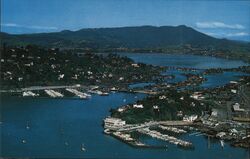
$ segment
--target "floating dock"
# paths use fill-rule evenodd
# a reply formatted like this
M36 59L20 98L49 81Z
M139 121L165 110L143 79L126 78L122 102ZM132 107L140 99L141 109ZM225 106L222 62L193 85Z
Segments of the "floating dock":
M53 90L44 90L46 94L47 93L50 97L56 98L57 97L63 97L63 94L60 93Z
M165 130L179 134L187 133L187 131L185 131L185 130L173 127L171 127L159 125L158 127L163 130Z
M67 91L74 94L80 98L85 99L90 97L92 96L86 93L81 92L75 89L67 88L66 89Z
M131 135L127 133L119 132L110 132L107 128L106 130L105 128L104 133L110 135L127 144L130 146L137 148L144 148L159 149L166 149L168 148L167 145L162 146L148 145L145 144L131 137Z
M192 148L193 146L191 142L184 141L176 138L175 137L164 134L161 134L160 132L153 130L148 129L150 128L145 128L141 129L136 130L140 133L148 135L154 138L155 138L169 142L169 143L177 145L183 147L188 148Z
M29 96L34 97L39 95L37 94L36 94L31 91L24 91L22 95L24 97L28 97Z

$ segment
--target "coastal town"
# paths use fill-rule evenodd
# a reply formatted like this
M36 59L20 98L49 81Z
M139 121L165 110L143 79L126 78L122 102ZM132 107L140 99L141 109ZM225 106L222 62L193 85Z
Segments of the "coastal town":
M119 159L250 159L250 13L250 0L223 0L219 1L211 0L118 0L0 0L1 15L0 30L0 159L60 158Z
M249 118L250 109L249 108L249 95L250 91L249 86L249 77L245 77L238 81L231 81L228 85L217 88L200 90L194 92L187 90L176 92L170 89L170 91L163 94L158 94L150 97L131 105L127 105L111 111L111 117L106 118L104 121L104 132L115 136L127 143L128 142L123 133L124 131L124 127L133 127L129 129L125 129L128 134L134 131L151 136L151 137L164 140L168 142L186 147L192 147L193 145L187 141L182 141L174 138L177 134L191 132L195 129L198 135L199 134L213 138L216 138L221 141L221 146L224 146L223 142L225 141L230 142L232 146L236 146L240 147L249 148L250 135ZM175 136L170 137L174 140L169 139L168 135L174 132ZM145 126L136 126L139 124L144 125ZM166 125L171 127L164 127L164 123ZM140 142L137 146L142 146ZM136 145L137 141L132 144ZM155 124L147 124L152 122ZM122 134L117 134L118 131Z
M108 55L70 52L60 52L59 49L45 49L34 46L28 46L25 48L3 48L5 53L1 58L2 71L1 72L2 86L1 93L24 97L75 98L87 100L94 94L103 96L107 96L112 92L143 93L147 95L147 97L134 103L121 106L119 108L110 110L112 115L104 119L104 133L112 136L134 147L149 148L160 148L167 149L166 145L155 146L146 144L140 141L138 136L143 135L165 141L183 148L193 149L195 146L192 142L177 138L182 134L193 134L195 133L220 140L222 147L224 141L229 142L234 146L249 148L250 138L249 116L250 110L249 106L250 86L249 80L250 67L246 66L230 69L211 69L201 70L193 68L169 67L161 67L137 63L126 57L121 57L115 54ZM232 81L225 85L213 88L205 88L199 87L207 80L206 75L219 74L229 71L234 71L246 73L246 76L242 76L239 81ZM179 70L186 79L179 82L165 82L169 79L174 79L175 75L165 74L161 73L167 70ZM153 82L154 84L131 88L131 84L145 82ZM83 64L79 62L84 60Z
M160 75L162 68L159 67L146 65L141 63L139 64L134 63L131 59L124 57L120 57L115 54L102 55L59 51L59 49L51 48L52 49L47 49L36 46L19 47L9 48L5 46L1 50L3 53L1 57L1 64L2 68L1 73L1 80L2 78L1 87L2 89L21 88L37 85L41 86L62 85L70 85L77 84L80 82L86 85L118 85L152 80L154 77L156 81Z

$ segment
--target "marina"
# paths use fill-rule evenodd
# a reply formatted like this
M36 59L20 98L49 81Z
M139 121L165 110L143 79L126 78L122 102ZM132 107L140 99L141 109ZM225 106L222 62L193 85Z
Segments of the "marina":
M175 137L164 134L162 134L159 132L153 130L147 129L149 128L146 128L142 129L138 129L137 131L143 134L149 135L150 136L154 138L160 139L168 142L172 144L174 144L182 147L189 148L193 148L193 146L191 142L184 141L180 139L175 138Z
M189 136L189 133L184 134L179 138L193 143L195 150L190 151L176 148L176 144L171 144L166 141L162 141L147 135L139 141L146 145L156 146L162 146L166 148L153 149L151 150L142 148L136 148L132 146L127 147L125 143L108 136L103 133L103 128L101 124L104 118L109 115L110 108L116 108L127 103L132 103L136 100L142 99L146 95L138 94L116 93L106 96L92 95L91 100L79 100L43 98L24 98L12 97L4 98L1 107L3 114L1 127L3 131L2 132L5 137L2 141L4 145L3 150L5 156L15 156L24 157L27 150L36 150L29 154L34 157L43 153L56 157L60 157L63 155L71 155L73 151L75 157L80 157L83 155L86 157L92 157L105 156L110 157L115 156L114 150L120 155L122 155L128 158L134 156L135 154L140 157L146 156L145 154L151 158L163 158L167 156L172 157L179 153L185 153L187 157L191 159L195 156L198 158L202 157L206 159L215 158L214 154L218 153L225 158L229 155L235 158L239 157L243 158L247 156L248 152L244 149L232 147L225 142L224 149L221 148L220 142L211 142L209 151L214 152L204 157L203 153L199 152L208 152L207 147L207 139L202 136L193 135ZM191 123L171 122L161 122L161 124L165 123L165 126L172 126L175 124L182 125L186 125ZM12 143L16 145L19 150L13 153L12 148ZM85 152L81 150L81 144L84 143ZM68 141L69 146L64 145L64 140ZM17 121L14 127L12 125L13 121ZM26 143L24 145L21 141L25 139ZM98 150L98 155L93 154ZM23 110L18 109L21 105ZM102 103L102 105L96 104L100 102ZM19 113L16 113L15 109L17 109ZM30 129L26 129L27 124ZM37 106L33 106L34 102ZM67 122L63 122L64 118ZM124 97L126 101L124 104ZM104 147L103 145L108 145Z
M132 138L131 139L131 135L125 133L117 132L114 133L105 131L106 134L107 132L107 134L112 136L125 143L129 145L134 148L141 148L139 149L143 148L144 150L144 148L153 149L166 149L169 147L166 145L148 145L141 142Z
M141 158L147 156L150 158L178 158L178 154L185 153L186 158L190 159L195 158L203 158L205 159L216 158L218 153L223 158L247 158L248 154L247 150L239 148L231 147L226 141L222 150L220 141L211 139L210 148L207 147L207 139L202 132L180 133L176 141L171 135L163 136L151 130L148 130L159 138L149 135L141 136L137 142L137 146L133 146L128 144L122 139L115 136L110 136L103 132L102 124L104 119L110 115L110 108L116 109L123 105L130 104L142 99L147 96L146 94L134 93L128 91L120 92L119 88L113 93L109 93L109 96L101 96L101 92L105 92L101 88L91 87L85 87L83 84L81 87L77 86L69 86L45 88L47 91L51 89L64 95L64 97L50 98L42 98L38 97L32 98L24 98L12 97L4 98L1 107L3 114L3 118L1 122L1 127L3 131L4 156L14 156L25 157L28 150L34 150L28 155L35 157L44 154L55 157L70 156L74 153L74 157L82 157L97 158L101 156L114 158L117 154L129 158L135 155ZM122 128L117 127L121 133L137 132L141 130L145 133L148 132L147 127L156 127L160 125L166 127L174 127L179 128L183 126L183 129L188 130L184 127L194 126L193 123L186 121L159 121L158 123L154 122L133 126L129 125ZM80 92L86 92L92 96L90 100L72 100L72 98L66 98L65 92L67 88L77 90ZM187 140L195 148L190 150L176 148L179 142L184 144ZM31 89L23 91L31 91L37 94L38 91L43 91L44 88L36 88L40 90L36 90ZM19 149L15 152L11 151L14 144ZM206 157L202 152L209 152ZM21 104L23 110L19 109ZM85 151L81 150L83 146ZM15 121L15 125L11 124ZM138 147L141 143L142 147ZM197 134L188 135L193 133ZM15 109L19 110L18 112Z
M111 159L250 159L250 13L250 0L229 0L225 1L203 0L188 1L184 0L110 0L106 1L98 0L0 0L1 13L0 42L0 159L62 158Z
M74 94L80 98L83 99L90 98L91 96L91 95L84 93L81 92L75 89L67 88L66 89L66 90Z
M169 127L160 125L158 127L163 130L165 130L173 132L178 134L187 133L187 131L185 131L185 130L173 127Z
M131 137L130 133L134 131L151 136L151 137L166 141L172 144L173 144L187 148L191 148L193 147L192 143L178 139L172 136L166 135L168 134L163 134L159 132L154 130L150 130L151 127L155 127L157 126L162 129L177 133L186 133L186 131L181 129L159 125L162 122L150 122L142 124L126 124L126 122L120 119L108 117L109 118L104 119L104 126L105 130L103 131L107 134L110 134L119 138L125 142L129 144L131 144L131 143L136 146L141 147L142 143L137 144L139 143L135 139ZM175 122L176 121L168 121L171 123L175 123ZM179 123L180 122L176 122L177 123Z
M27 91L23 92L22 96L25 97L31 96L32 97L39 96L39 95L34 93L31 91Z
M64 95L59 92L52 90L44 90L46 94L47 93L50 97L55 98L60 97L58 98L64 97L62 96Z

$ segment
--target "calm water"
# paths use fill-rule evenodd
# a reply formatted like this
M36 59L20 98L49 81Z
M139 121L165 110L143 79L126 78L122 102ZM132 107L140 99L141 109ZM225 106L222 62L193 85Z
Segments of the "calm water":
M231 81L235 81L239 79L239 76L249 76L249 74L238 72L224 72L221 74L216 74L206 75L205 78L207 78L207 82L206 80L201 86L207 88L215 87L227 84L228 83Z
M150 82L142 82L144 83L139 83L131 84L130 83L129 88L141 88L147 86L153 85L156 83Z
M61 99L38 99L11 97L3 99L1 105L3 123L1 124L2 134L2 139L1 143L2 147L2 156L9 157L71 157L106 158L117 158L121 157L126 158L167 158L165 157L180 159L203 158L211 159L232 158L232 159L247 158L247 150L236 148L232 148L227 144L223 150L217 142L211 143L211 148L207 150L207 141L205 137L201 136L194 136L184 135L181 137L193 142L195 146L195 150L186 150L180 149L175 146L162 141L156 140L145 136L141 140L146 143L165 145L169 146L167 150L147 149L137 149L129 146L109 136L103 134L102 119L109 115L110 108L116 108L117 106L125 104L123 99L126 99L126 103L132 102L145 96L141 94L132 94L116 93L109 96L94 96L89 100ZM80 150L82 142L85 146L86 150L84 153ZM26 129L26 124L29 120L30 129ZM22 140L27 140L26 144L22 143Z
M141 62L143 63L161 66L175 66L180 67L197 68L201 69L216 68L235 68L241 66L247 66L248 64L238 60L230 60L219 58L206 56L186 55L174 55L158 53L157 54L143 53L118 53L119 55L126 56L132 59L137 62Z
M134 61L149 64L160 66L173 66L182 67L193 68L202 69L197 71L197 73L203 69L216 68L236 68L240 66L245 66L250 65L241 61L235 60L230 60L219 58L206 56L186 55L172 55L159 53L155 54L143 53L118 53L119 55L126 56L134 60ZM225 72L221 74L211 74L204 77L208 79L200 86L206 88L210 88L219 86L224 85L234 80L238 80L240 75L241 76L246 75L249 75L244 73L238 72ZM185 73L189 73L188 71L181 71L174 69L170 69L163 73L164 74L169 75L173 75L176 77L172 79L169 79L165 82L173 83L180 82L186 80L186 77L181 74ZM192 72L190 73L195 73L196 72Z
M144 94L133 94L118 93L107 96L92 96L92 98L88 100L64 99L45 99L19 98L17 97L3 98L1 103L2 117L2 122L1 126L2 130L2 156L24 157L26 156L39 157L102 157L107 157L116 156L117 152L123 153L126 150L127 146L117 140L103 134L102 121L109 113L110 108L115 108L118 106L143 98ZM80 150L82 142L88 151L82 153ZM30 128L28 131L26 128L27 121L29 122ZM22 140L26 140L28 143L22 143ZM126 103L122 100L126 98Z
M101 158L163 158L186 159L200 158L207 159L244 159L249 158L249 154L247 150L239 148L234 148L226 144L223 150L217 141L212 141L210 150L207 147L207 139L203 136L195 136L183 135L181 137L194 143L195 149L193 151L180 149L173 145L170 145L166 142L153 139L145 136L141 137L142 142L153 144L168 145L168 150L150 149L137 149L129 146L109 136L103 134L102 120L110 114L109 110L125 104L133 102L146 96L142 94L113 93L108 96L93 96L88 100L64 99L33 98L2 97L1 102L1 118L2 124L0 125L1 131L1 156L8 157L66 157L70 158L74 157ZM86 152L81 151L81 144L85 144ZM190 64L190 68L192 63L185 59L185 63ZM28 121L30 129L25 129ZM178 61L176 65L180 65L183 61ZM188 59L193 61L193 57ZM23 139L27 143L22 143Z

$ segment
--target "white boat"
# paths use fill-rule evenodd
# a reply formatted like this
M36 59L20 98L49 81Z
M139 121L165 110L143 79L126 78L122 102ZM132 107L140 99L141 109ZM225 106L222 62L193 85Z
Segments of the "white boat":
M86 151L85 147L84 149L84 144L82 144L81 147L81 151Z
M224 148L224 142L225 141L221 140L220 139L221 147Z
M27 130L30 129L29 122L26 123L26 128Z
M104 96L108 96L110 94L106 92L103 92L103 93L99 95Z

